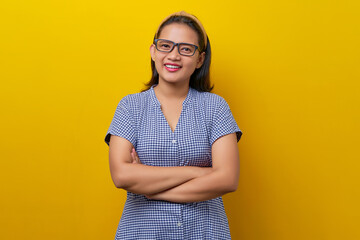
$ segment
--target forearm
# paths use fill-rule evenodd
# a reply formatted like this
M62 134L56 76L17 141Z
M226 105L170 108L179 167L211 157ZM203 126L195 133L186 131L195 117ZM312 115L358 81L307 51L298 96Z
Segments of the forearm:
M207 170L205 168L185 166L183 167L161 167L151 166L140 164L127 163L122 165L121 170L117 174L117 187L122 188L126 190L134 193L147 195L151 194L155 194L173 188L189 181L197 177L204 175Z
M141 194L153 194L161 192L179 185L192 179L203 175L212 170L210 168L190 167L191 166L177 167L162 167L143 165L140 160L135 150L130 142L123 138L115 136L111 136L109 152L109 165L112 179L116 187L121 188L134 193Z
M237 187L238 176L229 174L223 171L214 171L209 174L193 179L175 187L157 194L151 195L146 195L151 199L158 200L162 200L181 203L186 202L196 202L203 201L215 198L223 195L227 193L235 191Z

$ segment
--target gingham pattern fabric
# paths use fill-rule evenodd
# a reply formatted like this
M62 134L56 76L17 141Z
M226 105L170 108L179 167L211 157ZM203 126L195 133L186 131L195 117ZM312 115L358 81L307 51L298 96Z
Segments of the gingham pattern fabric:
M214 141L227 134L236 133L238 142L242 134L235 121L228 105L223 98L213 93L203 92L190 88L187 96L183 103L182 113L173 133L162 112L160 103L156 97L153 87L146 91L129 95L123 98L118 105L114 116L105 138L105 142L109 145L110 135L120 136L131 142L135 148L142 163L147 165L167 167L172 166L196 166L207 167L212 166L211 155L211 147ZM141 195L128 192L122 216L117 229L115 239L144 239L148 240L153 239L160 240L175 239L179 240L210 239L231 239L229 229L228 222L221 197L202 202L190 203L176 203L164 201L150 200Z

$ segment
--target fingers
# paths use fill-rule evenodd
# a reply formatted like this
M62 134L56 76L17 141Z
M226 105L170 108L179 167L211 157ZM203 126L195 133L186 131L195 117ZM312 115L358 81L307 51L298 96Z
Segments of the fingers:
M131 151L132 163L136 163L135 149L133 147Z
M140 163L140 160L136 151L135 152L135 148L133 148L133 152L135 160L136 163Z
M137 153L136 152L134 147L131 152L132 159L132 163L139 164L141 163Z

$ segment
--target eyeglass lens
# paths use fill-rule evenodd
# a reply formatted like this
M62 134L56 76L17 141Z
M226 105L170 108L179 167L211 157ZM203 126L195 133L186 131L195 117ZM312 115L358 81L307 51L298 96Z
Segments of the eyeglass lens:
M196 50L196 47L193 45L184 43L180 43L179 45L178 43L178 50L181 55L193 55ZM175 43L171 41L159 39L156 46L159 51L168 52L172 51Z

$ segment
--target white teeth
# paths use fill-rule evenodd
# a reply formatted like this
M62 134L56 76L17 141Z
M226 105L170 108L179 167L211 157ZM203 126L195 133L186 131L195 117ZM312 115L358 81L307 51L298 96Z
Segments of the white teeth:
M174 69L178 69L181 67L179 66L169 65L165 65L166 67Z

